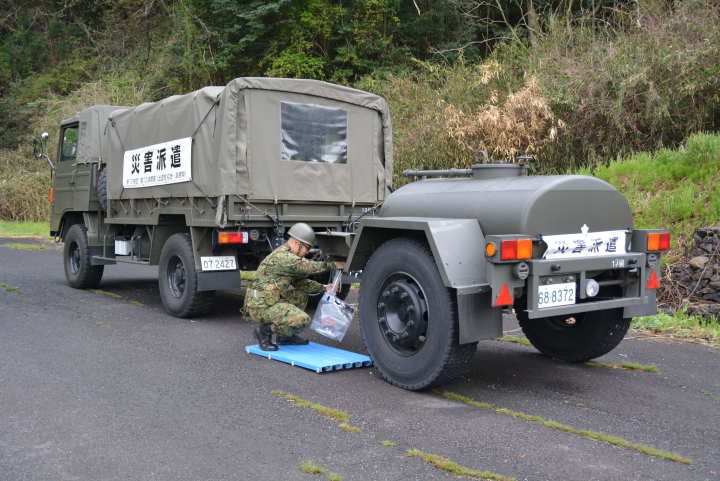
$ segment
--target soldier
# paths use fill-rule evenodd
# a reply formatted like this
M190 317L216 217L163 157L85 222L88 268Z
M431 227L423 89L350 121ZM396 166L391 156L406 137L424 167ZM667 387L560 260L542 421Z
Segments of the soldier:
M244 306L250 320L260 323L255 332L260 348L266 351L278 350L277 344L286 345L308 344L307 340L296 334L310 324L310 318L305 311L309 294L322 293L324 285L306 277L325 272L336 267L342 269L346 265L342 262L316 262L304 258L315 241L315 234L311 227L304 223L296 223L288 231L289 238L287 242L275 250L262 261L257 270L257 276L247 290ZM272 342L273 331L276 335L276 344Z

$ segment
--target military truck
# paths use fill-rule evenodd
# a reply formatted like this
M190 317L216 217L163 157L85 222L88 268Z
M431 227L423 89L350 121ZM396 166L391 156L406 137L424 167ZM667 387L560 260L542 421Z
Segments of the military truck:
M343 282L360 281L360 326L363 339L379 373L390 383L415 391L440 384L462 374L470 365L479 340L502 336L502 312L514 308L526 337L543 354L577 363L609 353L622 339L633 316L655 314L661 253L670 247L667 231L634 228L628 201L610 184L590 176L528 176L526 164L481 163L470 169L404 172L420 179L392 192L392 134L388 108L381 96L319 81L263 78L237 78L224 87L211 87L135 107L94 106L61 123L50 232L64 241L64 265L68 284L80 289L99 285L105 266L121 262L159 266L159 291L165 311L179 317L199 316L213 306L213 291L240 288L239 270L253 270L264 256L284 241L286 228L298 221L309 223L318 233L319 256L348 262Z

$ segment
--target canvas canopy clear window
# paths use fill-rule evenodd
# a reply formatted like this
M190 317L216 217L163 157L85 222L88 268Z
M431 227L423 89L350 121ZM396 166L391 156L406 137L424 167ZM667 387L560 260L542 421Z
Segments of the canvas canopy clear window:
M319 105L285 102L281 102L281 138L282 142L281 155L282 160L343 164L347 164L347 113L344 109L327 107Z

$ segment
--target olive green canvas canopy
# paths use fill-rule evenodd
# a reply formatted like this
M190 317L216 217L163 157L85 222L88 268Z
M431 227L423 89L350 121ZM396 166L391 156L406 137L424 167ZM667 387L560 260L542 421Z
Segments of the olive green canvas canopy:
M78 123L78 137L77 154L76 161L79 163L91 163L100 161L103 150L103 134L107 121L109 115L113 112L127 107L104 105L96 105L79 112L74 116L61 122L63 126Z
M225 195L244 195L249 199L279 201L315 201L361 203L374 203L385 198L392 178L392 134L388 107L383 98L367 92L315 80L264 78L236 78L224 87L207 87L185 95L172 96L163 100L113 112L103 130L103 159L108 165L108 198L113 199L176 197L213 197ZM143 169L143 149L153 147L163 151L163 163L170 150L191 137L191 180L150 186L127 185L128 168L136 175ZM160 167L155 158L148 157L147 169Z

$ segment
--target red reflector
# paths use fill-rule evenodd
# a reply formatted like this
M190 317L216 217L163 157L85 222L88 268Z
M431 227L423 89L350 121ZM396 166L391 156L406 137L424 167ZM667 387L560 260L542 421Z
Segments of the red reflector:
M237 244L241 243L243 244L248 243L248 232L218 232L218 244Z
M664 233L659 235L659 249L662 250L666 250L670 249L670 239L671 237L670 233Z
M647 284L646 289L655 289L659 288L659 281L656 273L654 270L650 272L652 273L651 274Z
M494 305L497 306L512 305L514 301L507 286L507 284L503 284Z
M517 259L517 240L503 240L501 243L501 260L512 260Z

